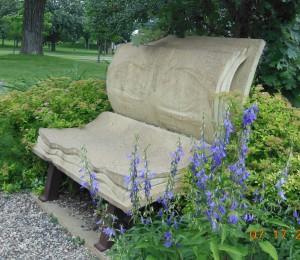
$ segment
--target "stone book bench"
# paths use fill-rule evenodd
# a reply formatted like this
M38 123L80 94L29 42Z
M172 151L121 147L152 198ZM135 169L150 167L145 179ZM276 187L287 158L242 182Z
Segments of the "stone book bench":
M179 136L186 156L180 162L178 168L179 173L175 182L174 193L179 187L180 175L189 165L190 136L199 139L203 110L206 115L205 141L209 144L214 140L214 122L220 122L224 105L214 97L218 94L224 92L239 91L244 97L248 95L257 65L265 44L263 40L202 37L177 38L173 36L169 36L146 46L135 47L129 44L125 44L119 47L109 67L107 78L107 89L109 100L115 112L104 112L83 128L57 129L40 129L37 142L33 149L34 153L49 163L45 192L40 198L43 202L58 199L58 190L62 172L80 184L81 154L81 148L85 146L90 163L90 167L96 174L99 185L99 195L109 203L109 211L119 216L120 221L126 218L125 212L131 209L129 192L124 181L124 177L129 174L129 161L125 156L131 152L134 134L139 134L139 143L141 151L150 144L148 155L150 162L150 167L156 174L151 181L152 186L151 195L154 201L163 195L170 169L171 158L170 153L175 151ZM107 236L102 232L99 242L95 245L101 252L112 246ZM146 203L142 200L141 207Z

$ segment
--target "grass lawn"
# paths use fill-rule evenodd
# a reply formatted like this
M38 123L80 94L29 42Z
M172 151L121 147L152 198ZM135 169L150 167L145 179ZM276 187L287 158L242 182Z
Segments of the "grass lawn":
M44 55L19 55L20 48L15 48L15 54L13 54L13 49L12 42L6 41L6 46L0 46L0 81L4 81L5 85L8 86L13 84L18 85L30 86L39 81L51 77L61 77L66 76L74 79L85 78L105 79L108 63L103 61L100 64L96 63L97 57L97 50L94 48L90 50L86 50L81 46L77 46L67 45L57 45L57 52L50 52L47 46L44 49ZM103 56L100 58L110 59L111 55Z
M74 60L50 56L28 55L16 55L10 54L8 55L0 55L0 81L4 81L5 85L20 84L20 82L29 86L41 80L51 77L59 77L66 76L74 79L85 78L105 79L106 76L107 64L103 62L99 64L95 62L76 61Z

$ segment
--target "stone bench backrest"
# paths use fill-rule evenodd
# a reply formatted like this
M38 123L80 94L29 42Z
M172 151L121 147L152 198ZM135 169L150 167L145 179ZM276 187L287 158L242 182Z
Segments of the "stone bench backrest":
M220 121L222 117L223 105L215 98L217 94L223 92L238 91L247 97L259 59L265 45L264 40L198 37L177 38L173 36L169 36L147 46L136 47L129 44L125 44L119 47L109 67L107 79L107 90L112 107L116 113L172 131L199 138L201 123L204 110L206 117L205 140L211 144L214 138L214 121Z

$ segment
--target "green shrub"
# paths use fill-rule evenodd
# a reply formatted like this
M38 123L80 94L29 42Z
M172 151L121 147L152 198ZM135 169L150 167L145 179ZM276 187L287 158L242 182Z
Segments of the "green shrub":
M256 103L259 109L258 117L252 127L252 133L250 139L248 155L246 160L246 164L251 173L249 185L248 189L251 194L264 183L266 187L264 195L267 200L274 201L277 195L277 190L275 185L279 178L281 173L286 166L292 146L292 156L289 164L289 178L286 184L283 185L283 189L288 199L288 203L300 209L299 199L300 193L300 109L293 107L282 95L278 94L271 95L263 90L262 86L257 86L252 92L246 102L246 106L251 103ZM235 125L239 125L241 111L239 108L239 102L236 97L228 97L233 104L232 108L234 113L238 115L235 120ZM231 149L231 153L237 148L238 144L233 142L229 149Z
M290 204L294 204L299 203L300 189L300 109L295 108L284 98L279 94L271 95L266 92L262 92L261 86L255 90L251 96L251 102L256 102L260 110L258 118L254 124L251 139L247 161L248 168L252 171L252 185L259 186L264 182L266 186L266 197L273 198L277 195L275 186L280 174L285 167L289 156L291 146L293 146L289 169L289 177L288 181L283 187Z
M46 167L46 163L41 160L31 152L32 145L36 142L38 134L38 129L41 127L62 128L67 127L80 127L96 118L101 112L111 110L105 88L105 82L97 80L84 80L72 81L67 78L53 78L40 83L25 92L15 91L10 92L5 95L0 97L0 136L0 189L11 191L27 188L31 188L40 189L41 182L44 178Z

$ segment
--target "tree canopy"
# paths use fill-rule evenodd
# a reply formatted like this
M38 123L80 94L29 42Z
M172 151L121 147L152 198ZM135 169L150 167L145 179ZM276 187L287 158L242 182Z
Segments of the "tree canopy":
M58 41L63 41L76 42L83 34L83 24L85 16L84 3L80 0L47 0L46 11L51 14L50 21L51 26L47 31L46 41L51 42L51 50L55 52L55 46Z
M264 39L267 43L258 70L256 80L261 83L270 91L281 91L292 100L294 105L300 106L300 15L300 5L298 0L188 0L113 0L47 0L46 13L48 29L44 30L44 41L52 42L52 50L55 50L55 44L59 41L70 41L74 42L83 37L88 48L90 39L96 40L99 45L99 55L106 41L123 42L133 40L136 45L146 43L169 34L175 34L179 37L184 37L188 35L200 35L220 37L246 37ZM0 0L0 30L2 38L9 37L14 38L15 30L14 22L18 19L12 18L22 13L21 9L22 3L30 1L34 2L37 0ZM138 29L139 33L131 34Z

